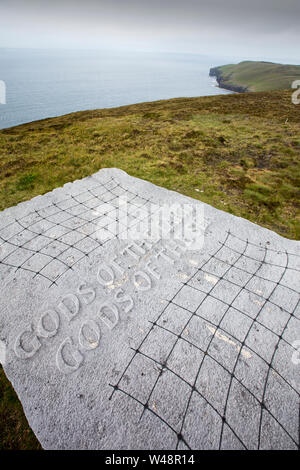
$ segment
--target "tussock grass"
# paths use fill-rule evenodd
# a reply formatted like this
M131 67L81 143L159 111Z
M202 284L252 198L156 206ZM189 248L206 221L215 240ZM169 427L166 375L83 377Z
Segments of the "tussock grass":
M275 91L277 92L251 93L195 98L184 98L140 104L118 108L82 112L36 122L0 131L0 210L48 191L67 182L84 177L106 167L118 167L133 175L187 195L267 227L287 237L296 239L300 237L299 218L300 154L299 120L300 108L291 103L291 91Z

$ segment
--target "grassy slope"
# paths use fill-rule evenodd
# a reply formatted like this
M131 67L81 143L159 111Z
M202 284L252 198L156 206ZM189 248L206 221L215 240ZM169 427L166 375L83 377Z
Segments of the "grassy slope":
M198 199L272 229L289 238L300 238L299 221L296 217L299 206L300 165L299 158L300 150L299 121L300 107L291 103L291 91L279 91L270 93L252 93L171 100L140 104L113 109L80 112L0 131L0 210L69 182L87 176L105 167L119 167L130 174Z
M89 175L104 167L119 167L130 174L198 199L272 229L285 236L300 239L299 207L300 167L300 131L299 120L300 106L291 104L291 91L278 91L271 93L252 93L172 100L140 104L113 109L81 112L0 131L0 210L48 191L67 182ZM18 400L9 383L0 368L0 448L38 448L39 444L30 431Z
M225 88L229 85L246 87L250 91L267 91L291 88L292 81L300 79L300 65L285 65L268 62L245 61L238 64L231 64L222 66L217 68L220 74L222 81L222 86Z

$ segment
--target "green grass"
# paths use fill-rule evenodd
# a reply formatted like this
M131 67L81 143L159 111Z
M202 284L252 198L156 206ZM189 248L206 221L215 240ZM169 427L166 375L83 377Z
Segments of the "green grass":
M135 105L112 109L81 112L0 131L0 209L11 206L71 181L84 177L106 167L118 167L133 175L187 195L267 227L289 238L300 238L298 213L299 205L300 168L299 107L291 104L291 91L277 91L270 93L252 93L196 98L185 98Z
M10 383L4 374L2 367L0 365L0 446L0 450L40 450L41 446L29 426L23 411L22 406L17 397Z
M300 107L291 103L291 90L273 92L237 94L197 98L185 98L126 106L121 108L87 111L32 123L0 131L0 210L11 206L107 167L121 168L131 175L148 180L156 184L203 201L223 210L248 219L291 239L300 239L299 197L300 177L300 136L299 115ZM0 440L2 448L37 448L38 444L29 429L20 405L1 369L0 378L0 411L1 431Z
M287 65L268 62L244 61L238 64L230 64L213 68L217 73L218 78L221 80L220 86L224 88L234 89L236 87L241 87L249 91L267 91L291 88L292 82L295 80L300 80L300 65Z
M20 177L17 183L17 189L21 191L25 190L29 190L34 188L34 184L37 178L35 174L29 173L28 174L24 174L24 175Z

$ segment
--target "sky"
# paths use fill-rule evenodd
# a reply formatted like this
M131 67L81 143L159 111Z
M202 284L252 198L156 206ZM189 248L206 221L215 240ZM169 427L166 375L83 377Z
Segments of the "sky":
M48 0L0 0L0 47L17 48L91 49L181 52L207 55L235 57L239 59L279 60L286 63L300 63L300 0L114 0Z

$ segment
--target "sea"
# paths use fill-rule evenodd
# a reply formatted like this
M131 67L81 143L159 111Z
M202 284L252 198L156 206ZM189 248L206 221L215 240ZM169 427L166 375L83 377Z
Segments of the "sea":
M115 107L136 103L179 97L189 97L215 95L232 93L218 87L215 79L209 76L209 68L227 63L229 58L194 54L145 52L104 51L27 49L0 49L0 129L6 128L50 117L58 116L78 111Z

